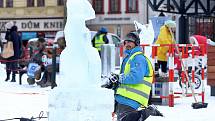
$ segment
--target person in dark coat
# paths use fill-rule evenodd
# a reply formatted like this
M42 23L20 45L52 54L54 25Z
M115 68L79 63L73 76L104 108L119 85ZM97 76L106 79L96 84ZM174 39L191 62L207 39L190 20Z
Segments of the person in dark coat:
M12 71L12 77L11 82L16 82L16 75L18 67L18 59L20 59L22 51L22 45L21 38L18 33L18 29L15 25L10 28L12 29L8 29L6 33L5 38L7 41L11 41L13 42L14 56L11 57L5 60L7 61L6 64L6 72L7 76L5 80L6 81L8 81L10 79L10 75Z

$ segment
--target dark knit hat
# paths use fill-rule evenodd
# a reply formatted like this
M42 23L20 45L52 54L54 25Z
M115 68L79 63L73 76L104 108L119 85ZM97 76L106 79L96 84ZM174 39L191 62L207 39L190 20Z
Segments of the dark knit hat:
M125 38L124 41L130 41L134 42L136 46L139 46L140 45L140 41L138 33L135 31L128 33Z

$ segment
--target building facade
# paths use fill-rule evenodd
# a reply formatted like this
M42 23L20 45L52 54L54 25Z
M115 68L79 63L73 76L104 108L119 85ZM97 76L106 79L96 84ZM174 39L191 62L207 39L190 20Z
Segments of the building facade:
M91 30L97 31L101 27L105 27L107 28L109 32L116 34L120 37L123 38L126 34L132 30L135 30L134 24L134 20L135 20L143 24L143 23L147 23L147 0L89 0L93 7L96 13L96 18L87 22L88 28Z
M18 28L18 30L22 36L22 40L27 40L31 38L36 37L39 35L42 35L49 38L53 38L58 30L63 30L64 26L64 18L65 10L64 6L65 4L64 0L0 0L0 23L1 37L4 38L4 34L6 30L5 26L4 26L7 22L12 21L13 21Z

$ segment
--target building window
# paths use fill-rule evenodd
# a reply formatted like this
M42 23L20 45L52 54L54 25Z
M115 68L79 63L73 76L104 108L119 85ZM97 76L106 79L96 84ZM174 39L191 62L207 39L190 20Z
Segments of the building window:
M138 0L126 0L126 12L129 13L137 13L138 11Z
M34 7L34 0L27 0L27 7Z
M6 7L9 8L13 7L13 0L6 0Z
M3 0L0 0L0 8L1 8L5 7L3 5Z
M109 0L109 13L121 13L120 8L121 10L120 6L121 8L121 1L119 0Z
M57 5L60 6L64 6L64 0L57 0Z
M37 0L37 6L40 7L44 7L45 5L45 0Z
M103 14L104 12L104 0L93 0L93 7L97 15L98 14Z

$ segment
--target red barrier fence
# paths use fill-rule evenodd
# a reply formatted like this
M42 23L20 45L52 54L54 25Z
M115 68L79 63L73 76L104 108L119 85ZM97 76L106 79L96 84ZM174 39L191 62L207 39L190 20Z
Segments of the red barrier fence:
M155 44L141 44L142 47L151 47L152 51L151 55L145 55L152 59L152 63L153 65L158 62L157 61L157 49L164 46L169 47L169 51L167 55L168 59L169 68L168 69L169 79L167 83L169 84L169 94L170 95L166 96L160 95L159 98L164 98L168 99L168 103L169 107L173 107L174 105L174 98L188 97L192 96L195 98L194 94L195 95L200 96L202 97L202 101L204 104L205 100L204 97L205 91L204 82L205 76L204 78L205 72L206 60L207 56L206 52L207 48L203 45L183 44L161 44L163 45ZM193 88L191 95L189 94L187 90L189 85L191 85L191 86L195 84L195 78L196 74L195 71L195 67L200 65L196 65L196 62L195 62L198 57L202 60L201 63L201 72L199 76L200 78L201 76L202 92L200 93L195 93ZM178 78L181 78L182 84L182 92L174 92L173 84L175 83L175 79L176 75L174 75L175 71L179 69L181 69L181 74L178 75ZM188 76L188 66L190 66L191 64L192 69L191 74L191 78L186 78L186 73ZM120 56L122 60L123 54L123 48L121 45L120 52ZM188 65L186 61L188 60L188 59L193 62ZM176 48L179 48L180 53L176 51ZM155 93L153 88L152 92L153 97ZM176 96L176 94L182 94L182 96ZM180 68L175 67L176 64ZM185 90L183 85L185 85L186 89ZM155 84L156 82L156 77L154 82ZM151 87L155 88L155 86Z

